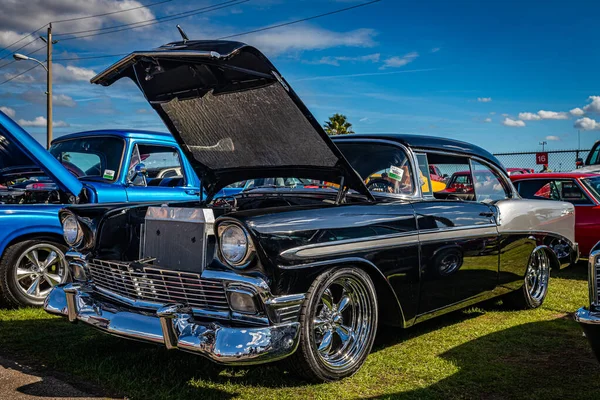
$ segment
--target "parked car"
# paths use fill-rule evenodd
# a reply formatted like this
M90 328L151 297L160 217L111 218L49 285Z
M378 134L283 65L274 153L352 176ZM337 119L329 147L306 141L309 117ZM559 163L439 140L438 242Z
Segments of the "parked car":
M196 203L159 205L71 206L60 212L65 238L72 248L69 257L74 283L54 287L46 301L45 310L117 336L159 344L197 354L223 364L244 365L263 363L286 358L288 368L312 380L329 381L347 377L360 369L371 349L379 323L407 327L441 314L501 295L516 308L538 308L546 298L549 270L571 260L560 260L546 244L556 236L570 244L570 258L576 257L573 204L520 199L499 160L479 147L449 139L406 135L340 135L331 139L263 53L237 41L190 41L170 44L149 52L134 52L91 80L106 87L125 76L133 79L183 148L201 179L207 196ZM438 199L432 190L428 166L454 163L488 171L498 184L495 193L475 190L471 201ZM214 194L232 182L271 177L294 177L337 183L340 187L266 187L237 194L232 201L215 206ZM391 190L372 191L375 186Z
M158 201L181 201L198 199L200 184L194 171L170 134L138 131L96 131L71 134L56 139L48 151L6 115L0 112L0 227L0 302L12 306L40 306L52 287L68 280L67 263L64 254L67 248L62 235L62 228L58 216L58 210L68 204Z
M582 256L588 256L592 248L600 238L600 174L570 173L545 173L510 176L521 197L531 199L557 200L572 203L575 208L575 238L578 244Z
M575 319L581 326L587 338L598 361L600 361L600 293L599 289L600 267L600 241L591 249L588 261L588 274L589 302L586 307L581 307L575 314Z
M509 176L524 174L534 173L534 171L533 169L525 168L506 168L507 172L508 172Z
M589 173L600 173L600 140L596 141L592 148L589 152L587 156L585 161L581 158L576 158L576 167L577 169L572 172Z

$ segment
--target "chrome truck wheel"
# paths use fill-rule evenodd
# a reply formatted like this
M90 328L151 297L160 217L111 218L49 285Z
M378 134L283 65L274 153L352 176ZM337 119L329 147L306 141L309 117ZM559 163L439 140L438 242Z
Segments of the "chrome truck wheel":
M548 287L550 271L551 266L549 257L546 249L542 248L536 248L530 256L525 273L523 285L521 289L509 294L505 297L505 301L510 305L519 309L529 309L536 308L542 305L548 292Z
M32 240L13 244L6 249L0 262L0 274L1 278L0 287L2 298L7 305L15 307L24 306L39 306L43 305L44 300L54 286L67 281L68 277L68 269L65 254L65 247L49 240Z
M378 312L375 288L367 273L357 268L345 268L325 272L314 281L309 290L300 317L301 327L300 347L288 360L288 366L310 380L329 381L340 379L354 374L364 362L372 347L378 323Z

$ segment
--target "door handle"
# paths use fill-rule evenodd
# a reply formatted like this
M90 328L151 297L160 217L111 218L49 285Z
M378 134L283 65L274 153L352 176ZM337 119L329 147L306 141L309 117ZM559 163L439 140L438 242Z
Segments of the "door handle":
M485 217L493 217L494 215L494 213L490 211L491 212L480 212L479 215Z

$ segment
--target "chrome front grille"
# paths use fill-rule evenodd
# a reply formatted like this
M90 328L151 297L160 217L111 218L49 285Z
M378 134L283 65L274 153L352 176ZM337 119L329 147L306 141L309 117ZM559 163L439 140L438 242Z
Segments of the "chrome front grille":
M99 260L93 260L87 263L94 286L116 294L132 300L145 301L163 304L170 303L180 303L195 308L217 311L230 311L223 284L220 280L201 279L199 274L161 269L145 264L143 259L136 263L127 263ZM133 264L137 264L134 269Z
M588 278L589 292L590 306L595 307L600 306L600 250L593 250L589 256L588 267Z

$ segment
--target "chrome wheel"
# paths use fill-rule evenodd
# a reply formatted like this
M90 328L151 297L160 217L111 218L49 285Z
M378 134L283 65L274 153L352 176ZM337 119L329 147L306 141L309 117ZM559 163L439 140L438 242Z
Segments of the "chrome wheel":
M525 277L525 288L531 299L537 303L541 303L545 298L548 287L550 264L549 257L544 249L537 249L531 254Z
M364 353L370 350L373 332L376 328L373 324L373 314L376 306L373 298L364 283L354 277L342 276L332 282L321 292L315 315L312 321L313 342L319 358L329 369L343 371L352 368L358 361L363 359Z
M25 296L34 300L43 300L55 285L66 282L67 278L67 262L64 254L59 248L52 244L46 243L37 243L25 249L18 258L14 272L14 277L19 291Z

